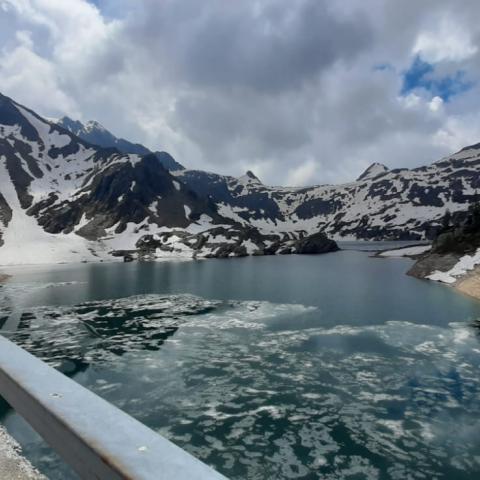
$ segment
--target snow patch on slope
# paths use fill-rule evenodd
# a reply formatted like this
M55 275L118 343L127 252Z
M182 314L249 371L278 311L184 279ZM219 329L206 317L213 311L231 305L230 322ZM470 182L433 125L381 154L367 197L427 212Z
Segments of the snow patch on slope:
M51 147L62 148L70 144L72 138L68 135L62 134L57 131L52 129L52 125L39 119L24 108L17 104L15 106L36 130L43 143L47 147L47 151Z
M92 251L88 241L73 233L69 234L50 234L44 231L38 224L35 218L27 215L21 207L14 187L5 164L5 157L0 157L0 180L2 178L1 191L12 211L12 218L3 235L4 244L0 249L0 264L7 265L54 263L98 260L98 258Z

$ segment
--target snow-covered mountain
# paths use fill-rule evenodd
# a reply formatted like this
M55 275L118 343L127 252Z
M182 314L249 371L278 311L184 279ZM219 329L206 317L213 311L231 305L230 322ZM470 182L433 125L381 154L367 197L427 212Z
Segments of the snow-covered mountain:
M355 181L344 185L325 185L300 188L271 187L263 185L251 171L238 178L203 171L165 166L188 187L202 197L207 198L216 204L221 214L245 226L254 226L265 234L289 233L293 235L310 234L321 231L337 239L432 239L447 208L452 212L464 210L473 200L480 185L480 144L464 148L456 154L424 167L413 169L399 169L389 170L384 164L374 163ZM84 136L85 126L69 120L73 124L70 129L81 133L88 141L103 145L92 137ZM113 136L107 146L117 145L124 141ZM105 129L92 127L91 130ZM135 153L131 147L130 152Z
M282 235L263 235L249 225L244 225L220 214L216 205L208 198L193 191L164 167L155 154L124 154L113 148L104 148L88 143L56 123L46 120L27 108L0 94L0 264L45 263L64 261L99 260L112 256L129 256L156 257L174 256L221 257L271 253L299 253L310 251L313 245L318 252L334 250L337 246L322 235L300 240Z
M78 120L74 120L65 115L55 123L60 126L70 131L70 132L91 144L106 148L115 148L123 153L130 154L146 155L152 153L157 157L165 168L170 171L175 171L184 169L184 167L173 159L173 157L166 152L152 152L144 146L140 144L131 142L122 138L117 137L96 121L89 121L84 124Z
M480 184L480 145L473 145L428 166L412 169L390 169L380 164L371 165L356 181L346 184L293 188L265 186L251 171L238 178L197 170L179 168L167 169L159 156L165 155L116 138L96 123L83 124L64 118L61 124L47 120L5 96L0 95L0 264L54 262L59 261L104 259L111 255L224 257L257 254L324 252L334 250L337 246L322 234L343 239L420 239L433 237L447 208L452 212L461 211L474 201ZM88 132L97 134L103 131L106 147L94 143L101 143L98 136L87 137ZM137 153L122 153L120 149L137 149Z
M325 185L297 188L275 187L265 186L250 171L240 179L196 170L184 170L173 173L199 195L208 196L218 207L221 214L242 224L253 225L268 234L282 232L310 234L317 231L324 231L328 236L338 239L432 239L447 208L452 212L464 210L476 197L476 193L480 186L480 145L473 145L430 165L413 169L389 169L383 165L373 164L354 182L341 185Z

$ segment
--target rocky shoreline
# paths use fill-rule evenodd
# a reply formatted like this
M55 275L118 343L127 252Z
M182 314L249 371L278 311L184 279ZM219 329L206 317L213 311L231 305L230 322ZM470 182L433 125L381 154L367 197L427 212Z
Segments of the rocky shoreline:
M413 277L435 281L450 285L459 291L470 296L480 299L480 204L475 203L457 220L453 219L453 224L450 224L450 217L446 215L444 228L433 242L431 251L421 256L407 273Z
M443 275L453 269L461 260L458 256L452 255L444 255L432 254L426 256L419 262L413 266L407 274L414 277L431 281L437 281L453 288L461 293L480 300L480 266L475 266L472 271L467 271L459 276L453 281L448 281L448 277L442 279Z
M137 242L135 250L120 250L112 252L112 256L123 257L124 261L143 260L153 260L164 258L229 258L251 256L298 254L320 254L338 251L339 247L336 242L328 238L324 233L320 232L298 238L287 235L263 235L256 228L232 227L226 228L221 226L201 233L193 233L183 230L177 230L151 235L145 235Z

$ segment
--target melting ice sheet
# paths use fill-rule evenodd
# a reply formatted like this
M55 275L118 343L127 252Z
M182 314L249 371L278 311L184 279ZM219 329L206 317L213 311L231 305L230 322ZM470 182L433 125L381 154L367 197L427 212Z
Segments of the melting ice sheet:
M237 301L229 302L207 300L189 295L144 295L68 306L30 308L19 313L14 331L4 332L16 342L156 430L232 479L383 479L476 479L480 468L480 348L475 326L451 323L447 328L395 321L376 326L296 329L294 320L313 308L297 305ZM44 468L51 478L68 478L38 440L27 439L25 447L34 464ZM290 329L271 328L278 319L291 318ZM7 422L14 431L16 419L10 414ZM9 316L8 304L0 307Z

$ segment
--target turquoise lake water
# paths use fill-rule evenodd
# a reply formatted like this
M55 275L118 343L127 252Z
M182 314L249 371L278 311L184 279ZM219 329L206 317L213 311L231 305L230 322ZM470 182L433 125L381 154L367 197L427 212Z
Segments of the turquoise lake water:
M89 264L9 269L13 279L0 289L0 332L233 479L478 479L480 474L480 331L474 324L480 317L480 303L439 284L406 277L411 260L370 258L369 252L345 251L319 256L285 256L182 262ZM28 458L53 480L76 478L18 416L4 405L0 409L0 420L21 443Z

